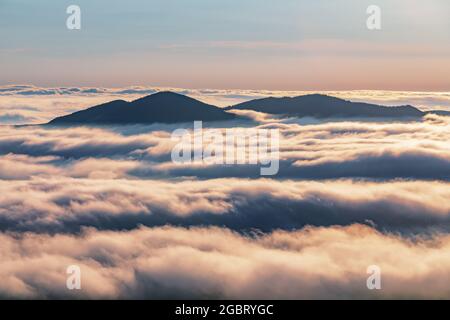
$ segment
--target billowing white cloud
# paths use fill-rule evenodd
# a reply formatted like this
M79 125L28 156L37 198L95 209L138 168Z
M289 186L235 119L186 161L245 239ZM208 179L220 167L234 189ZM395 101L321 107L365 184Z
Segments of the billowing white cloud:
M280 169L275 178L331 179L336 178L374 178L379 179L412 178L438 180L449 180L450 164L450 150L447 142L450 138L450 117L427 115L423 121L409 122L370 122L347 121L306 123L302 120L290 119L285 120L267 118L260 114L255 114L262 124L255 128L268 129L280 129ZM98 177L105 176L105 171L110 171L110 177L120 178L130 176L145 178L190 176L208 178L233 177L255 177L258 173L259 167L246 165L226 167L201 163L178 164L171 161L171 152L176 142L171 139L171 132L181 125L161 125L137 126L90 128L86 127L70 128L53 128L37 126L14 127L10 126L0 126L0 159L3 163L3 171L0 167L0 176L9 179L23 179L28 175L42 175L52 169L54 174L59 170L59 175L78 177L89 176L91 172L104 171L103 175L92 173ZM51 163L42 164L40 169L33 162L32 158L50 157L56 157ZM10 170L7 165L13 155L27 155L28 159L15 157L17 168ZM239 122L230 122L229 126L241 126ZM192 124L184 124L180 127L192 128ZM29 166L22 170L17 166ZM101 164L101 158L108 159Z
M43 177L19 181L0 181L0 231L75 232L84 226L116 230L133 228L141 224L152 226L171 224L188 226L197 225L226 226L237 231L256 229L267 231L278 229L292 230L309 225L327 226L331 224L348 225L356 222L370 224L381 230L395 230L405 234L416 233L429 233L437 230L450 232L450 204L446 200L450 198L450 183L419 181L370 182L357 182L349 180L327 181L320 182L261 179L256 180L240 179L184 180L180 181L122 179L111 179L105 171L95 172L86 178Z
M421 121L405 122L349 121L344 119L324 122L311 119L283 119L255 112L239 111L255 121L232 121L223 126L280 129L280 170L277 176L261 179L254 167L246 165L225 166L196 163L181 165L171 162L170 154L175 142L171 140L171 132L179 127L192 128L192 124L173 125L81 127L57 128L42 126L0 126L0 280L0 298L332 298L450 298L447 286L449 278L450 182L450 117L428 115ZM4 101L12 102L13 109L25 117L44 120L57 113L81 106L131 92L101 90L53 89L37 95L38 88L24 86L0 92L0 107ZM82 268L82 291L66 290L66 267L74 263ZM365 287L368 265L378 265L382 271L382 291L370 291ZM259 92L228 92L203 90L196 93L215 99L244 99ZM389 99L389 94L378 93L377 99Z
M187 229L170 227L149 229L144 227L128 232L108 232L89 229L78 235L0 234L0 278L0 297L17 298L184 298L306 299L315 298L349 299L388 298L429 298L442 299L449 298L448 283L450 279L450 236L438 234L428 239L406 239L393 235L380 233L368 227L357 225L347 227L309 228L299 231L278 231L263 235L244 236L220 228L195 228ZM81 290L68 290L66 286L66 268L72 264L81 268ZM377 265L381 271L381 290L369 290L366 285L368 266Z

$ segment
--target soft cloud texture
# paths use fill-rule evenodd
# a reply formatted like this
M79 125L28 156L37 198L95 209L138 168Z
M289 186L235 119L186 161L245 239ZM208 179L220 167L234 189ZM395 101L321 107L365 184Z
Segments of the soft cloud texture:
M450 150L447 143L450 138L450 117L428 115L422 121L412 122L363 122L359 121L315 122L310 123L295 119L273 119L264 117L256 128L267 129L278 129L280 133L280 171L274 178L283 179L290 178L313 179L360 178L383 179L408 178L446 181L450 180ZM171 140L171 132L180 127L192 129L192 123L182 125L163 125L87 128L56 128L36 126L13 127L9 126L0 126L0 161L4 162L4 169L13 155L24 155L29 157L14 158L18 165L29 166L27 170L0 170L0 176L10 179L15 179L14 171L18 173L17 178L22 180L28 171L30 175L41 175L54 167L54 172L63 169L60 174L77 177L90 175L90 163L93 172L102 166L100 159L104 159L104 169L110 171L115 178L132 176L139 178L163 178L186 177L213 178L229 177L254 178L259 176L259 165L241 165L227 166L196 163L176 164L171 161L171 151L177 142ZM33 158L53 157L53 161L40 169L33 163ZM229 122L224 126L244 129L256 124L251 122ZM80 165L76 161L83 161L83 176L72 171L76 169L80 172ZM262 115L253 115L255 120Z
M448 235L436 235L427 239L405 239L394 235L379 233L369 227L353 225L348 227L312 228L292 232L278 231L263 235L242 236L225 229L213 228L196 228L186 229L169 227L152 229L142 228L127 232L99 232L91 228L76 236L68 235L0 234L0 278L0 296L10 298L154 298L197 298L201 299L220 298L271 299L275 298L296 299L334 299L433 298L438 299L449 298L448 283L450 279L450 239ZM69 265L78 265L81 269L82 290L69 291L66 287L66 270ZM382 290L369 291L366 286L367 268L372 265L380 266L382 273Z
M319 182L307 181L278 181L267 179L252 180L242 179L222 179L202 181L189 180L181 181L101 179L107 172L100 171L92 178L36 178L29 181L0 181L0 231L63 232L68 233L78 232L84 226L115 230L132 229L142 224L148 226L162 226L167 224L187 226L224 226L239 232L254 229L269 232L276 229L293 230L309 225L325 226L334 225L349 225L355 222L369 224L380 230L398 231L405 234L450 231L450 187L449 183L437 182L402 181L381 183L348 181L344 180Z
M66 128L34 125L20 126L0 125L0 294L0 298L268 298L300 299L305 298L450 298L447 286L450 275L450 204L450 117L429 115L418 121L381 121L376 119L328 120L285 118L249 111L237 111L251 119L214 124L214 129L241 128L279 129L280 135L280 170L276 176L262 179L259 175L259 165L211 165L195 162L180 165L172 162L170 155L175 142L171 140L171 132L178 128L192 129L192 123ZM73 88L45 89L27 86L0 89L0 108L9 122L16 114L40 123L56 115L123 96L129 99L157 89L144 88L115 89ZM242 100L264 93L257 91L190 90L183 93L224 102ZM82 268L82 291L66 290L66 267L75 264ZM367 269L371 265L379 265L382 271L382 290L374 292L366 289ZM350 92L352 94L387 101L391 99L409 99L416 93ZM446 103L447 95L417 93L416 99L442 99Z

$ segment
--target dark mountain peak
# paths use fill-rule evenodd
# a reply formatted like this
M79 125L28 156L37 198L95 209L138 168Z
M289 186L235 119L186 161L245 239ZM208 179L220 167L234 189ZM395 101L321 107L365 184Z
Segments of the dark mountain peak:
M335 97L323 94L307 94L299 96L292 97L288 96L280 97L270 97L257 99L242 103L228 108L229 109L240 109L245 106L245 107L259 105L280 104L292 104L321 103L321 104L325 103L346 102L345 100Z
M189 98L185 95L184 95L171 91L161 91L157 92L150 96L157 97L174 97L185 98Z
M162 91L149 95L143 97L133 101L133 102L148 101L152 100L155 101L184 101L193 99L187 96L170 91Z
M307 102L305 101L312 102L324 102L322 103L330 102L330 103L339 101L340 102L349 102L349 101L336 97L324 94L309 94L305 95L293 97L292 98L293 100Z
M172 123L202 121L219 121L235 119L237 116L215 106L209 105L189 97L169 91L160 92L129 102L121 100L117 100L96 106L61 117L56 118L48 123L53 125L114 124L140 124L163 123Z
M245 109L272 114L278 114L301 117L330 118L359 117L378 117L382 118L413 117L422 117L424 113L412 106L406 106L390 107L373 104L357 102L353 102L339 98L322 94L309 94L295 97L285 97L279 98L275 97L259 99L246 102L233 106L227 109Z
M309 94L293 97L293 99L329 99L339 99L339 98L327 95L326 94L312 93L313 94Z

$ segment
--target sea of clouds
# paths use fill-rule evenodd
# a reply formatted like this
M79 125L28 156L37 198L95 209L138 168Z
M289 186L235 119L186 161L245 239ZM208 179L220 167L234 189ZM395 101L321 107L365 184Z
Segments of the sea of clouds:
M242 111L253 120L214 124L216 128L249 127L278 129L280 133L280 169L277 176L259 177L259 165L210 165L196 162L181 165L172 162L170 155L175 142L171 140L171 132L178 127L192 128L192 124L170 125L88 127L0 126L0 298L261 298L265 299L342 298L449 298L450 264L450 117L428 115L419 121L367 121L359 120L321 121L311 119L277 118L264 114ZM67 112L122 96L128 100L158 90L153 88L106 89L70 88L45 89L29 86L10 86L0 88L0 111L14 123L22 115L24 122L41 123ZM417 104L430 109L450 108L450 94L414 93L348 92L362 101ZM189 94L211 103L221 101L221 106L260 95L265 96L268 92L244 91L185 90ZM69 291L66 287L66 267L77 264L82 269L82 290ZM366 286L367 268L376 264L382 269L382 290L369 291Z

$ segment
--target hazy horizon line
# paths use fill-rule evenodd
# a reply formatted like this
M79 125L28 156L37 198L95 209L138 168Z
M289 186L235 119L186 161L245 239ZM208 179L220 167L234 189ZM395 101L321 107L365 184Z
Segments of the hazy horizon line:
M44 88L47 89L59 89L64 88L68 89L72 88L87 89L122 89L127 88L131 89L135 88L152 89L161 91L164 90L168 91L175 90L197 90L236 91L247 91L270 92L345 92L349 91L354 92L393 92L424 93L450 93L450 88L443 90L430 90L426 89L416 90L407 89L369 88L361 89L343 88L335 89L331 88L325 89L304 88L294 89L262 88L254 87L246 87L242 88L236 87L212 87L194 86L190 87L186 86L177 86L153 84L138 84L110 86L96 85L79 85L75 84L67 85L41 85L33 83L4 83L0 82L0 95L4 95L3 88L12 87Z

